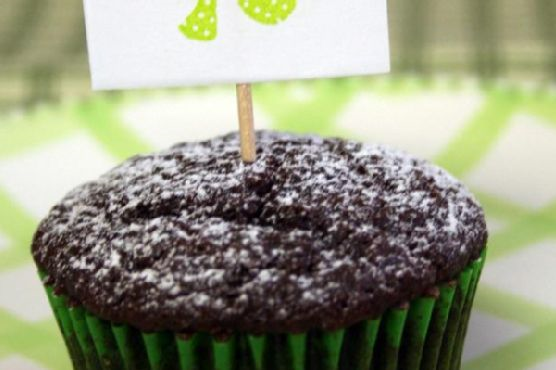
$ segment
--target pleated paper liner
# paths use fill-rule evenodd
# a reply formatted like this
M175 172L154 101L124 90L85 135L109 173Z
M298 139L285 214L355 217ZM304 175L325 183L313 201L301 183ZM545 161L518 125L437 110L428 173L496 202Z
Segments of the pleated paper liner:
M436 292L419 298L402 307L390 309L378 319L360 322L348 328L334 332L315 330L302 334L270 334L262 336L252 336L238 333L225 341L217 341L207 334L199 333L187 339L170 332L144 333L128 325L120 325L101 320L80 307L70 307L65 297L54 294L52 288L47 286L46 291L74 366L77 370L272 370L460 370L462 350L475 293L485 258L484 251L482 256L471 264L452 282L439 286Z

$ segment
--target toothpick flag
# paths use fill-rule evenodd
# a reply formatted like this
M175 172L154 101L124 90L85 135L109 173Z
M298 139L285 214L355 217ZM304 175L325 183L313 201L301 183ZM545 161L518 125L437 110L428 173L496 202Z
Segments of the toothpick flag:
M259 81L359 75L385 72L389 70L386 0L84 0L93 87L97 89L122 89L144 87L203 85L218 83L245 83Z

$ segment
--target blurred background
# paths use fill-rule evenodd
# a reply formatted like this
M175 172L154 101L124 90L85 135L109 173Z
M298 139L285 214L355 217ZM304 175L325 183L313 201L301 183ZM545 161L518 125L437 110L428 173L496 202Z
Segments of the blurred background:
M257 127L351 137L393 145L436 162L466 183L485 207L490 231L489 259L479 290L466 347L464 370L555 370L556 362L556 248L556 0L389 0L393 74L377 77L261 84L254 86ZM63 194L81 182L94 178L128 156L168 146L179 140L197 140L233 130L236 126L234 86L150 91L95 93L90 91L81 0L3 0L0 9L0 370L69 369L68 361L29 253L29 243L38 221Z
M552 0L454 0L450 1L418 0L389 0L393 65L394 73L414 73L425 75L442 73L462 75L474 75L489 79L504 77L547 82L556 78L556 3ZM82 2L73 0L3 0L0 15L0 106L5 108L18 104L30 104L42 100L55 100L65 96L83 96L90 95L83 21Z

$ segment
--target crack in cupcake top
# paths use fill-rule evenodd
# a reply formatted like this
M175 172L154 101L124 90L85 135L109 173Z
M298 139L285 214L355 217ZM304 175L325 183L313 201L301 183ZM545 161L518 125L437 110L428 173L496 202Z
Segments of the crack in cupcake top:
M33 241L33 255L55 289L102 318L133 325L143 330L171 330L184 333L204 331L216 334L238 331L252 333L305 331L313 328L334 329L380 315L386 309L417 296L435 284L451 279L480 254L485 245L487 236L483 212L472 196L461 184L442 169L393 149L343 140L264 132L258 132L258 160L252 164L242 164L238 154L238 135L232 134L205 142L179 144L166 151L132 158L95 181L84 184L68 194L41 223Z

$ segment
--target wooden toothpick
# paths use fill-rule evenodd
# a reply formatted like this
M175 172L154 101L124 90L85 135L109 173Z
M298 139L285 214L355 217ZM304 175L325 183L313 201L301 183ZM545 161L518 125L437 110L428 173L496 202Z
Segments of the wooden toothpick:
M253 163L256 159L256 149L252 96L250 84L237 84L236 88L237 98L238 112L242 160L247 163Z

